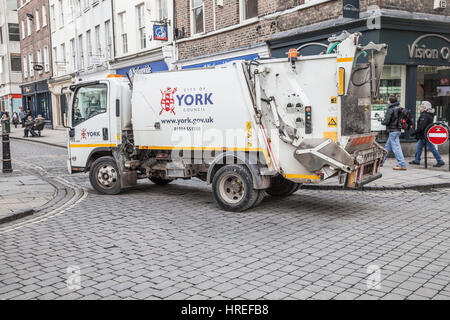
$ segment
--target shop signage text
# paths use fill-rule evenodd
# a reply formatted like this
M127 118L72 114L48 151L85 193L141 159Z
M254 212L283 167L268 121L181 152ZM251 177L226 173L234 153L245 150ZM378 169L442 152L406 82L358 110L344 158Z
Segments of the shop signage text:
M359 0L343 0L343 17L346 18L359 19L360 15L360 7Z
M420 59L437 60L441 59L450 62L450 43L450 39L449 39L442 35L436 34L426 34L416 39L412 45L408 45L409 53L409 59ZM419 44L424 38L434 37L442 39L446 41L449 45L441 48L429 48L424 44L420 46Z

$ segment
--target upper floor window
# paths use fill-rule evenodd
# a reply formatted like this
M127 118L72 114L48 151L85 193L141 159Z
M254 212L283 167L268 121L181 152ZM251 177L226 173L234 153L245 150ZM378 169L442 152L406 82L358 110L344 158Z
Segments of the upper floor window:
M20 41L19 26L18 24L9 23L8 26L9 36L9 40L12 41Z
M195 34L204 32L204 23L205 25L204 16L204 4L203 0L191 0L191 18L192 34Z
M54 31L56 28L56 23L55 10L55 6L53 5L51 5L50 10L51 27Z
M162 21L168 18L168 11L167 4L167 0L158 0L157 3L159 20Z
M122 46L122 53L124 53L124 54L128 52L128 41L127 37L126 20L126 14L127 13L123 12L119 14L119 21L120 31Z
M62 0L59 0L59 4L60 16L60 26L63 26L64 24L64 9L63 5Z
M31 36L31 20L28 16L27 18L27 35L30 36Z
M11 70L13 72L21 72L22 69L21 64L21 58L20 54L10 54Z
M47 24L47 14L46 7L44 4L42 7L42 27L45 27Z
M145 17L144 4L142 4L136 7L137 21L138 34L140 46L140 49L145 49L146 47L146 36Z
M36 31L39 31L40 27L40 22L39 9L36 9L35 12L35 17L34 17L35 19Z
M25 23L23 19L21 22L22 35L22 39L25 39L26 35L25 27Z
M259 16L258 15L258 0L240 0L240 4L241 20L245 20Z

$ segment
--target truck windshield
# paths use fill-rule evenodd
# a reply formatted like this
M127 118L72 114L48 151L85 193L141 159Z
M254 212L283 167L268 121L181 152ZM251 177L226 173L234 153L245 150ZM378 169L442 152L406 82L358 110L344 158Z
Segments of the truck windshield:
M77 90L74 100L72 111L72 125L75 126L99 114L107 112L107 88L106 84L96 84L92 85L81 87Z

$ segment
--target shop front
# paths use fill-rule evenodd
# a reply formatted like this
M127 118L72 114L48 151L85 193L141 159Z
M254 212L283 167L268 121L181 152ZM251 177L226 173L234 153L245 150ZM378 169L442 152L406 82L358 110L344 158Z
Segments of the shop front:
M34 118L40 115L45 118L46 124L53 127L52 115L51 104L51 95L48 87L47 80L37 82L28 84L21 86L22 94L22 101L24 110L30 110Z
M329 27L313 30L309 27L310 32L301 32L300 28L298 33L285 37L281 35L269 41L273 57L285 57L290 48L297 48L306 43L317 42L328 44L327 39L333 35L339 34L343 31L363 33L360 39L361 44L365 45L372 41L376 43L386 43L388 47L388 53L382 75L380 87L380 96L372 101L372 131L377 132L379 141L384 142L388 135L385 128L381 123L388 106L388 99L390 95L395 95L401 104L409 113L415 124L419 116L419 107L422 101L430 101L436 110L435 121L445 121L448 125L450 118L450 17L443 17L436 21L432 21L437 17L430 15L425 25L423 20L416 19L413 14L405 14L402 18L382 15L380 19L380 27L376 29L370 28L366 19L360 19L340 24L336 22L331 22ZM312 46L300 51L302 55L320 54L324 49L319 46ZM415 142L415 138L408 132L404 132L401 137L403 142ZM405 152L410 154L413 150Z
M136 74L148 74L156 72L167 71L169 70L168 66L164 60L158 60L160 61L156 61L147 63L120 68L116 70L116 74L117 74L125 76L128 74L131 78L132 77Z
M22 109L22 98L21 94L7 94L9 95L0 96L0 111L5 112L5 111L11 113L15 112L19 113Z

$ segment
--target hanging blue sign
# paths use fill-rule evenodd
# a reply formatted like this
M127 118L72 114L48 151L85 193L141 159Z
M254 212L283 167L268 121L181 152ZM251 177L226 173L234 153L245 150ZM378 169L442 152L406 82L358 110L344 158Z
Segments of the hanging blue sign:
M168 67L166 63L162 60L160 61L159 61L128 67L116 70L116 74L124 75L125 77L127 73L128 73L130 77L134 76L136 74L148 74L161 71L167 71Z
M168 41L167 25L154 25L153 30L154 40Z
M204 63L186 66L182 67L182 69L202 68L205 67L212 67L218 65L224 64L232 61L241 60L254 60L260 57L259 56L258 54L251 54L253 55L249 55L231 58L218 60Z

